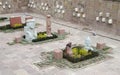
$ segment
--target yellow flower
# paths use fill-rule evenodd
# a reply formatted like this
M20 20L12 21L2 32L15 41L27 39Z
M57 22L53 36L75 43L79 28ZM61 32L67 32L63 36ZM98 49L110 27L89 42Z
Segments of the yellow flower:
M46 33L42 34L43 33L39 34L38 34L37 38L46 38L47 36L47 34Z
M21 24L14 24L13 28L14 27L19 27L23 25Z
M87 56L88 54L88 50L87 50L84 48L83 48L79 51L79 55L80 54L84 56Z

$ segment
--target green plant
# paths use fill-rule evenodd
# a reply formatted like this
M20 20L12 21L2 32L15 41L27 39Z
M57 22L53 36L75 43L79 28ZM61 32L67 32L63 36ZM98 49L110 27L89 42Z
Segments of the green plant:
M78 55L78 48L72 48L73 55Z
M73 54L73 56L71 57L76 58L81 58L81 55L79 54Z
M81 48L83 49L79 50L79 54L81 54L83 56L87 56L88 54L88 50L85 49L85 48Z

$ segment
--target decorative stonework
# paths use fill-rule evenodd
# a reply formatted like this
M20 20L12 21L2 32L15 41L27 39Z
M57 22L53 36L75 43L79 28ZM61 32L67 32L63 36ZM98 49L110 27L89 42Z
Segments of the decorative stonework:
M44 3L42 2L39 7L40 10L44 11L48 11L49 9L49 4L48 3Z
M26 26L24 28L25 40L29 42L32 42L33 39L37 39L37 32L35 30L35 20L33 19L28 19L26 22Z
M88 50L92 50L93 52L94 48L93 50L92 46L90 37L87 37L85 40L85 48Z
M55 9L55 13L64 14L65 12L64 6L62 5L57 4Z
M109 25L113 24L113 19L111 18L111 14L107 12L108 13L99 12L99 14L97 18L96 16L96 21L99 22L106 23L107 24L111 24ZM104 15L105 15L105 16L104 17Z
M81 18L85 18L86 16L85 11L84 13L84 8L83 7L79 8L75 7L77 8L74 8L73 13L73 17Z
M48 15L47 14L46 25L47 36L51 36L51 17L52 16Z
M35 1L31 1L29 0L28 7L31 8L36 8L36 6Z

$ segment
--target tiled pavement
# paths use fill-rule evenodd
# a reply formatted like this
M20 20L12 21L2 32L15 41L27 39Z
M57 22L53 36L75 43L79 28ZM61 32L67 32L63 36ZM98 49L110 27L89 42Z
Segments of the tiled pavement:
M120 54L120 49L119 51L120 46L120 42L107 38L99 36L92 36L90 33L84 32L80 30L72 28L65 26L63 26L68 24L68 23L61 21L55 21L64 24L64 25L61 25L56 23L52 23L52 31L57 31L57 29L62 28L66 30L68 32L70 32L70 36L69 34L65 40L63 40L57 41L45 43L43 44L29 45L25 45L17 44L11 46L5 43L11 42L16 36L21 36L23 33L23 31L19 31L11 33L6 33L0 32L0 75L62 75L60 74L65 75L120 75ZM108 45L114 48L111 55L114 58L100 63L99 64L91 65L90 66L85 68L72 70L70 69L60 69L56 67L52 66L44 69L40 69L32 64L39 61L41 61L40 57L40 53L44 51L50 51L59 48L64 48L67 42L71 41L74 43L80 44L84 44L85 37L88 37L86 36L90 36L94 46L95 46L96 42L104 42ZM37 23L41 23L43 25L41 25L35 30L40 31L45 31L45 19L43 16L32 14L33 15L38 17L36 19ZM25 17L25 15L20 13L15 14L13 15L19 15ZM69 22L69 26L71 26L74 24L70 24ZM10 16L14 14L12 14L7 15ZM77 27L77 25L74 26ZM118 37L120 36L115 36ZM81 28L83 28L82 26Z

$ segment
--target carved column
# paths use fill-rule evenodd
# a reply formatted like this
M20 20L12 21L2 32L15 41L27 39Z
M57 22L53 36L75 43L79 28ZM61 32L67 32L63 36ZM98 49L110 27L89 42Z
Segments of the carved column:
M49 15L47 15L46 22L46 26L47 36L51 36L51 16Z

